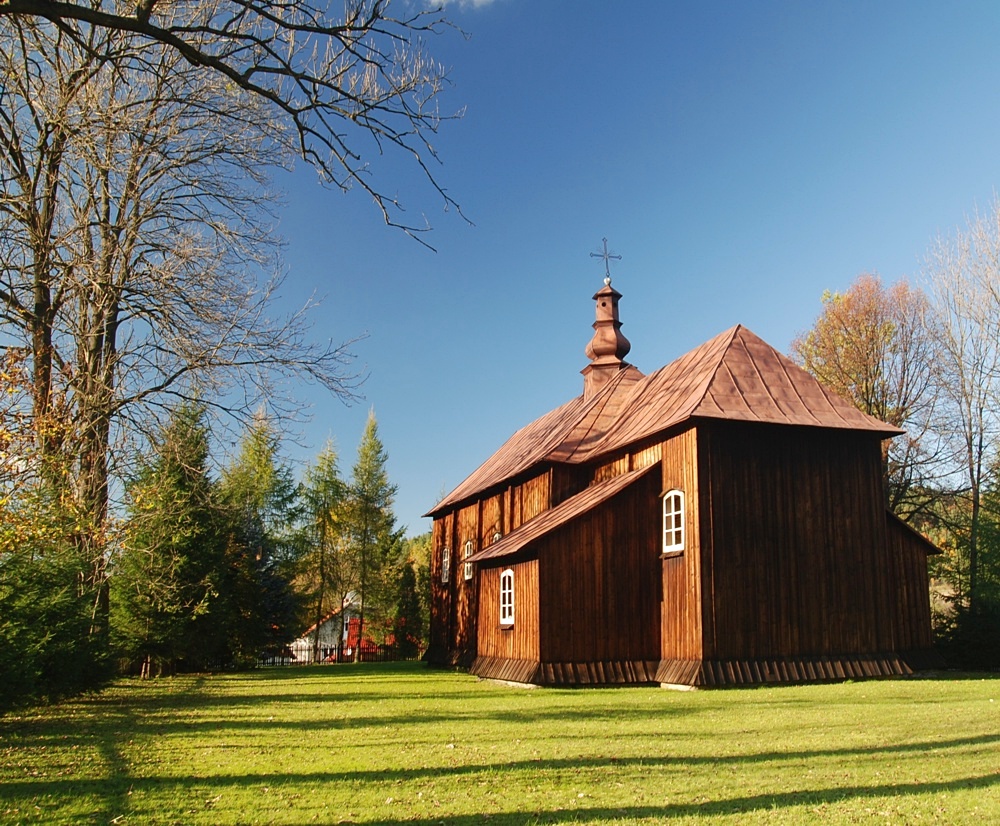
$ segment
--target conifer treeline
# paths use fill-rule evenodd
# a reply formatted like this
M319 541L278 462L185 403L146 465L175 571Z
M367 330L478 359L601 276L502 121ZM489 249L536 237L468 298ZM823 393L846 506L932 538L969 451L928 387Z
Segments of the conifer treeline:
M95 686L121 668L152 677L189 670L248 667L265 654L278 652L331 611L350 602L362 619L365 639L395 642L402 657L418 653L426 627L426 600L418 591L418 582L427 583L427 538L406 541L392 511L396 487L388 480L386 454L373 413L369 417L349 480L342 478L335 449L328 443L297 484L290 466L282 460L280 440L273 425L262 415L250 422L234 458L217 475L211 470L210 435L204 408L187 403L174 410L126 486L124 512L109 542L107 589L91 587L86 556L78 549L79 519L54 493L47 474L30 474L33 481L14 484L27 474L8 467L3 492L0 543L0 711L24 701L54 698Z

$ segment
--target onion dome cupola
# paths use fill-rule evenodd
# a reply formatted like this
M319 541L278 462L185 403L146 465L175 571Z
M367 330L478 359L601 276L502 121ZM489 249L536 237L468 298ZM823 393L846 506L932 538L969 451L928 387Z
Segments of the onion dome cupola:
M620 260L621 256L610 254L607 249L607 240L603 239L603 252L591 253L592 257L602 257L605 262L606 272L603 288L592 297L596 303L596 319L593 325L594 334L585 351L591 362L581 371L584 377L584 396L588 398L598 392L622 369L629 366L623 359L631 349L630 341L621 333L618 306L621 294L611 286L609 260L613 258Z

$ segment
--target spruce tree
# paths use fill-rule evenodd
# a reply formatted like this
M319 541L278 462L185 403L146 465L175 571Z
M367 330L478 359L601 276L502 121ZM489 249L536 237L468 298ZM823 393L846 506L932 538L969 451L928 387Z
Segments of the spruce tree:
M350 593L357 587L356 577L357 569L353 562L350 543L345 542L344 508L347 497L347 487L340 475L336 450L332 442L328 442L317 458L316 463L306 471L302 494L304 515L304 530L302 542L305 549L299 567L298 583L305 600L309 622L314 628L312 657L314 661L320 659L320 641L321 621L337 606L343 611Z
M394 635L398 656L402 659L412 659L418 654L423 637L423 625L421 613L421 602L417 589L417 576L413 565L409 560L402 565L399 577L394 625Z
M243 438L236 459L222 471L220 498L226 509L227 529L225 552L225 618L228 658L237 665L250 665L266 650L277 650L294 637L295 605L290 586L294 558L290 527L295 517L297 494L291 471L280 459L280 440L274 427L262 412L257 413Z
M141 662L143 676L174 672L182 662L189 667L202 667L215 661L226 640L218 621L222 584L222 540L212 481L208 471L208 433L202 407L186 403L174 411L160 435L154 439L152 459L141 462L137 475L127 487L128 520L122 549L114 565L111 594L112 631L120 652Z
M358 562L360 607L358 651L364 639L366 620L391 618L392 589L387 585L394 579L395 565L399 560L402 529L397 528L393 507L397 486L389 481L387 467L388 457L378 433L378 427L374 411L370 411L352 472L348 518L351 544Z

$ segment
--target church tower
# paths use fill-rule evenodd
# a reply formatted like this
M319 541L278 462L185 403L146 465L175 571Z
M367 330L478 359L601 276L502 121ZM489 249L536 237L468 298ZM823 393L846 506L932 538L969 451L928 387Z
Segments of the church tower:
M606 239L604 239L604 252L591 255L604 258L606 267L605 286L592 297L596 303L596 319L593 325L594 334L585 351L591 362L581 371L584 378L584 397L589 398L596 394L621 370L629 366L623 359L629 353L631 345L627 338L621 333L618 306L621 294L611 286L611 280L607 259L614 257L608 253Z

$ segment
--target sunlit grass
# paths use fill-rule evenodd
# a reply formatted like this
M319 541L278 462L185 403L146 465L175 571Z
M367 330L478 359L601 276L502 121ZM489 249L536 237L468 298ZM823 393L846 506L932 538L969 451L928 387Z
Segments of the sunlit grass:
M123 681L97 696L0 719L0 823L234 824L377 823L644 823L673 822L992 823L1000 819L1000 679L976 676L681 693L649 688L526 691L478 681L464 674L429 670L418 663L267 670L249 674L184 677L151 682Z

